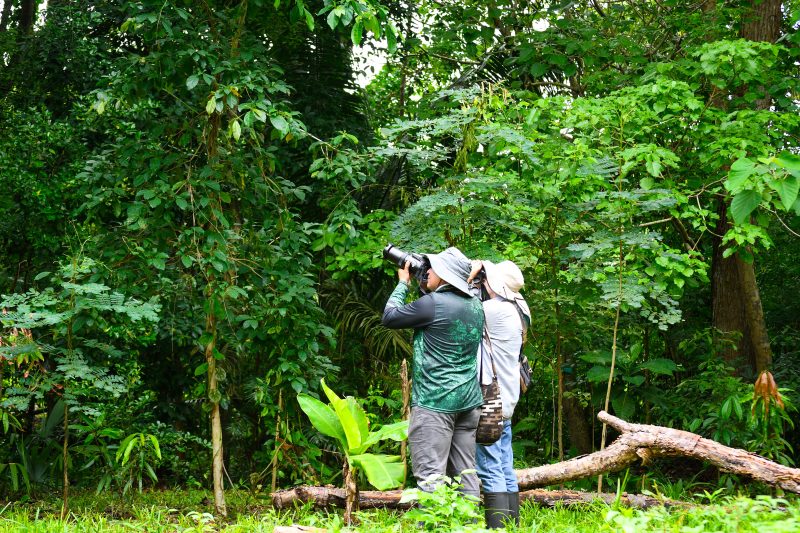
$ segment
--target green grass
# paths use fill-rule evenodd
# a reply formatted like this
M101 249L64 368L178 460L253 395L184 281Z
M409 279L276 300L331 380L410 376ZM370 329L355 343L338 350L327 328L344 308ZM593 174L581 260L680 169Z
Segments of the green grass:
M289 511L275 512L267 500L242 491L228 491L227 496L230 517L221 521L211 514L210 493L203 491L151 491L127 496L79 494L71 499L71 512L66 520L59 520L60 502L56 499L45 499L25 502L0 503L0 532L70 533L75 532L202 532L206 531L245 532L271 532L276 525L302 524L326 528L332 532L398 532L415 530L417 525L406 520L403 513L385 510L372 510L359 513L360 526L352 528L345 528L339 511L324 512L314 511L310 506L301 506ZM639 511L597 503L576 508L544 508L531 504L523 504L521 511L522 525L518 530L512 527L508 531L561 532L567 531L593 533L604 531L635 533L650 531L683 533L698 532L774 533L800 531L800 500L760 496L755 498L737 497L715 497L711 505L698 504L694 507L668 510L663 508ZM462 531L482 531L483 522L463 525Z

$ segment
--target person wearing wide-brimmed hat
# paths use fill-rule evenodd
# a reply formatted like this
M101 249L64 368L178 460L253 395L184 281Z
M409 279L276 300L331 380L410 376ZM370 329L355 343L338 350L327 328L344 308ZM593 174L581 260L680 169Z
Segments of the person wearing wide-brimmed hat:
M437 482L425 483L433 476L461 476L462 492L478 498L479 484L475 472L475 435L482 403L482 395L478 384L476 354L480 344L484 321L481 302L471 294L466 281L472 264L457 248L451 247L440 253L423 255L430 264L426 285L428 293L411 303L405 304L411 277L408 264L398 272L399 282L385 306L382 322L388 328L414 328L411 414L408 439L411 450L412 470L421 490L433 491ZM474 470L465 475L463 470Z
M492 445L477 445L476 455L477 473L482 485L487 528L502 528L505 520L513 519L519 525L519 490L513 464L511 418L520 395L520 368L519 357L526 329L530 323L531 316L529 308L519 291L524 286L524 278L518 266L510 261L504 261L496 264L490 261L473 261L469 282L483 269L483 287L488 295L483 304L486 325L489 341L484 340L484 347L478 357L491 351L500 388L503 407L504 429L500 439ZM488 384L492 382L491 367L485 360L482 369L481 383Z

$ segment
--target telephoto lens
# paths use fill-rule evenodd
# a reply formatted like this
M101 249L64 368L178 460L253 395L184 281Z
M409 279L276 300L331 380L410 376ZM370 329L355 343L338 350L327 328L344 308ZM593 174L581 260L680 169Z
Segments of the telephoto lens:
M419 281L418 288L422 294L428 293L426 288L428 272L430 265L426 257L420 254L406 252L389 243L383 250L383 257L402 269L408 261L409 265L409 272Z
M425 273L422 270L424 261L422 257L417 254L408 253L394 246L393 244L389 243L383 250L383 257L396 265L401 269L405 267L407 261L409 264L409 270L411 274L418 277L421 273Z

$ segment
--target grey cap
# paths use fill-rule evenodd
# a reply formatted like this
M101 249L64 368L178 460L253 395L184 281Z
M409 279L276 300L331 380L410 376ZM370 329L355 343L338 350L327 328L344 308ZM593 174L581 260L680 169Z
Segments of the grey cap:
M467 295L471 295L469 286L467 280L471 271L471 262L457 247L451 247L438 254L424 254L428 259L434 272L443 280L462 292Z

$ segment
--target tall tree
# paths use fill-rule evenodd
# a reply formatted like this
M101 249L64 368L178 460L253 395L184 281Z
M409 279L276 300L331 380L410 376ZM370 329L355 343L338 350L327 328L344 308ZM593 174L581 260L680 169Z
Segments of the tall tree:
M723 348L724 356L739 367L755 373L770 369L772 362L772 354L755 272L753 256L745 260L740 252L725 258L722 251L723 247L721 240L730 228L729 217L729 198L720 198L719 216L714 247L713 280L713 326L722 333L736 332L736 336L732 341L736 343L736 348L729 346ZM775 43L780 35L782 21L781 0L752 0L743 14L741 24L741 37L751 41ZM755 110L768 110L773 101L763 88L754 89L762 92L762 96L754 101ZM748 90L743 86L742 91Z

